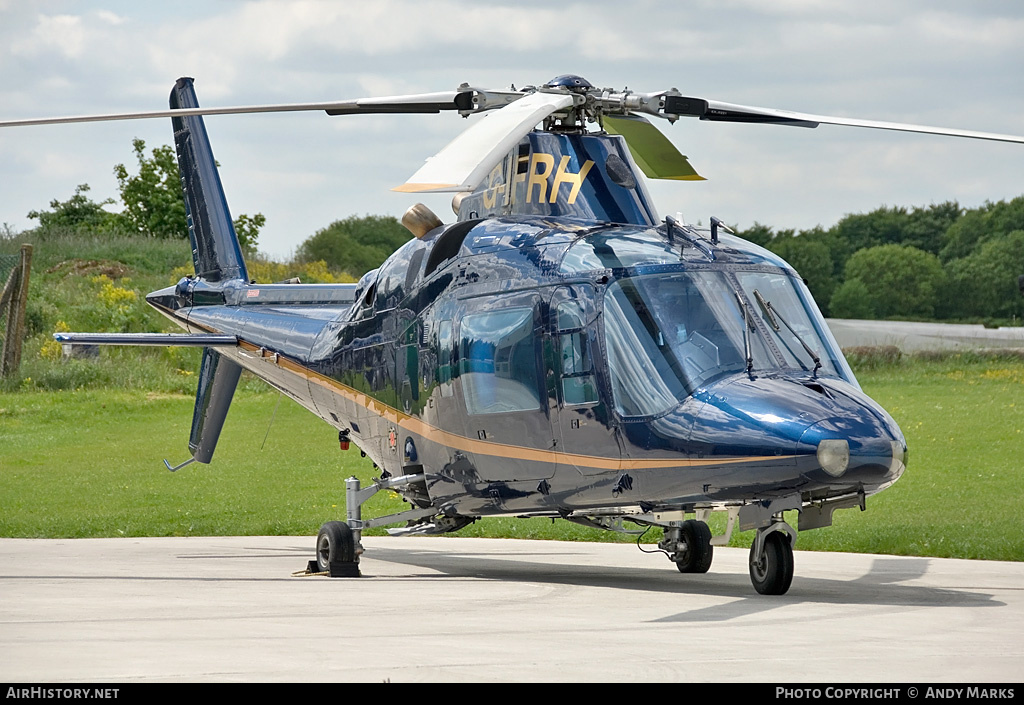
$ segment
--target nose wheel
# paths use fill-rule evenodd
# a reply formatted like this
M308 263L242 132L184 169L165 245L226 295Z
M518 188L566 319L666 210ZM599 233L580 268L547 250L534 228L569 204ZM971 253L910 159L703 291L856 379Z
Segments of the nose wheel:
M752 583L758 593L768 595L781 595L786 593L790 588L794 572L794 561L792 545L792 530L782 521L763 529L759 529L750 550L749 559L749 571Z
M680 573L707 573L712 563L713 557L713 547L710 543L712 536L708 526L704 521L688 520L683 523L681 534L682 539L673 559Z
M675 523L665 529L664 539L659 543L659 547L663 550L676 565L680 573L707 573L713 560L713 547L711 543L712 534L706 522L697 520L689 520L679 523Z

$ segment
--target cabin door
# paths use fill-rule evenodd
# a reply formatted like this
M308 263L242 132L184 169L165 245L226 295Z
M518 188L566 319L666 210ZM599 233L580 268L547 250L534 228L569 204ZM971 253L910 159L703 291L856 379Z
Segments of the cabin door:
M482 298L468 301L458 318L456 334L456 395L460 400L465 422L463 436L459 443L473 456L476 472L483 482L535 481L551 477L555 469L541 357L544 329L539 296L529 291L507 296Z
M547 349L550 414L557 464L573 467L584 475L606 472L614 467L619 459L619 447L599 394L599 369L595 363L594 352L598 350L597 339L598 330L594 288L586 283L557 288L550 301Z

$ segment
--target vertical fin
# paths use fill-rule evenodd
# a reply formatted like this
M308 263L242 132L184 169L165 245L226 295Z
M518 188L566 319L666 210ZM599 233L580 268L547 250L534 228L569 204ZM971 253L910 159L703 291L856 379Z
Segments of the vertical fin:
M241 279L248 281L248 275L203 120L201 116L172 117L176 151L181 176L196 275L210 283ZM174 109L199 107L191 78L179 78L170 94L170 107Z
M192 427L190 435L189 446L195 460L202 463L210 463L226 417L242 368L236 363L210 348L205 348L200 369Z

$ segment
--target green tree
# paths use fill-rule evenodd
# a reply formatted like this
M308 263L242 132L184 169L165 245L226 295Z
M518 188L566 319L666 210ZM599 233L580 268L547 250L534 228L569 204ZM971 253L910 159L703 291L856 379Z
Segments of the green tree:
M76 187L74 196L63 202L55 199L50 202L50 210L46 211L32 210L26 216L31 219L38 219L40 223L39 231L75 231L110 232L119 228L120 222L118 214L105 211L104 206L113 204L114 200L109 198L99 203L93 201L85 195L90 189L89 184L81 184Z
M410 239L410 233L396 218L389 216L367 215L362 217L354 216L337 221L318 231L299 246L297 256L300 261L311 262L322 260L331 268L338 269L357 277L368 271L377 267L393 252Z
M244 249L251 251L255 251L257 244L259 231L265 224L266 220L264 214L258 213L251 217L245 214L241 214L238 218L233 221L233 225L240 244Z
M145 154L145 141L136 137L133 141L133 150L139 165L138 173L132 176L123 164L115 165L114 170L124 208L122 217L130 230L149 237L174 238L189 238L185 205L182 193L180 173L175 153L171 146L165 145L153 149L148 159ZM265 224L265 217L258 212L255 216L240 215L232 222L242 248L256 250L259 231Z
M939 254L943 262L951 262L956 259L967 257L979 247L986 240L1020 230L1024 230L1024 195L1008 202L1000 201L996 203L987 202L979 208L967 210L963 217L949 227L943 237L943 245Z
M873 298L870 290L867 285L859 279L851 279L846 281L835 290L830 302L830 315L836 318L853 319L875 319L876 315Z
M811 293L824 313L828 315L830 301L837 284L833 271L834 263L828 246L819 240L801 235L782 239L771 244L771 249L790 264L804 279Z
M946 202L925 207L908 209L904 207L882 207L865 214L848 214L829 230L837 245L842 244L842 252L838 262L838 271L842 271L848 256L859 250L887 244L905 245L937 255L942 247L947 230L960 219L963 211L956 202Z
M1005 236L989 238L977 250L966 257L955 260L946 266L950 277L951 313L955 316L965 318L997 318L1024 317L1024 300L1018 288L1018 277L1024 273L1024 230L1017 230Z
M150 237L177 238L188 238L188 229L185 205L182 196L180 174L173 149L167 145L154 148L150 158L145 157L145 141L136 137L133 141L133 149L139 164L138 174L130 175L124 164L117 164L114 169L124 209L123 216L133 231Z
M946 231L961 218L964 211L956 201L933 204L927 207L916 207L910 210L902 230L900 244L912 246L927 252L938 255L942 246Z
M865 285L872 307L878 318L933 318L936 313L936 305L946 280L946 275L937 256L914 247L891 244L862 249L852 254L846 265L844 284L853 280L859 280Z

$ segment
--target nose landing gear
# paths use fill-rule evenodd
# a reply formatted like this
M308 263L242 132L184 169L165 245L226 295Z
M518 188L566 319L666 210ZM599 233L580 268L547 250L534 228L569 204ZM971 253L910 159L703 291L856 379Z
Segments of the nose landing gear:
M768 595L783 595L790 589L794 572L794 562L792 545L795 538L795 531L783 521L777 521L766 527L758 529L749 553L749 571L752 583L758 593Z
M665 529L665 538L658 546L666 551L681 573L707 573L713 560L713 548L711 544L712 534L706 522L697 520L687 520L676 526Z

